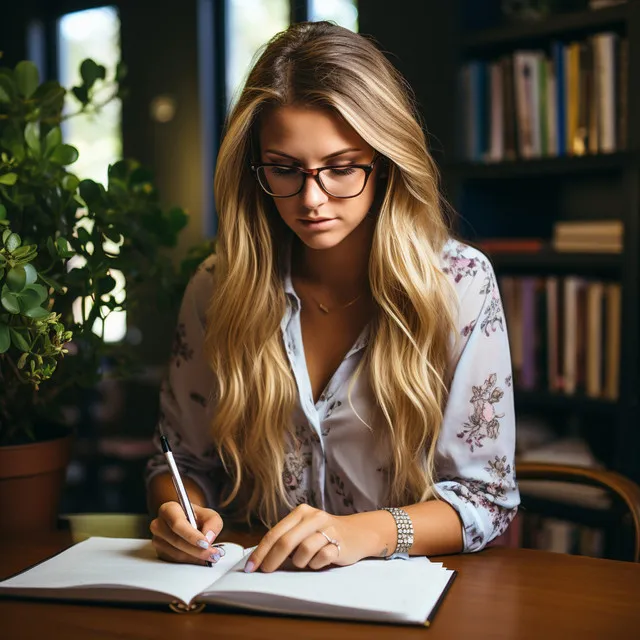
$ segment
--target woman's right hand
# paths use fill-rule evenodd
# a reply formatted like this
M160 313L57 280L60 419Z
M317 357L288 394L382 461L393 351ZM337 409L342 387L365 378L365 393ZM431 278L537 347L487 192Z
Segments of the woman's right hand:
M180 504L174 501L170 501L162 504L158 510L158 516L150 523L150 529L153 536L152 542L159 558L167 561L180 563L203 564L208 561L216 563L224 552L221 548L210 546L215 542L223 527L223 522L219 514L214 510L196 505L192 505L198 526L198 531L190 524Z

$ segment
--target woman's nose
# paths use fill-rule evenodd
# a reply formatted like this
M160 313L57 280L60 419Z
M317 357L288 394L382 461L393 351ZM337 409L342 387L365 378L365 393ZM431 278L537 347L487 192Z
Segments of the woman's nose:
M305 176L306 178L302 191L299 193L305 208L314 209L323 204L329 199L327 195L321 188L316 177L314 176Z

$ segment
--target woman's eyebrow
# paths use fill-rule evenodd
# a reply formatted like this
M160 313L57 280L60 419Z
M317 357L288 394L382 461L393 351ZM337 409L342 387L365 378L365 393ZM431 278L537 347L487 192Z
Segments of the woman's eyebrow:
M354 147L350 148L346 148L339 151L334 152L324 157L321 161L324 162L328 160L349 152L361 152L362 149ZM272 149L267 149L263 152L282 156L297 162L301 162L302 161L295 157L278 150Z

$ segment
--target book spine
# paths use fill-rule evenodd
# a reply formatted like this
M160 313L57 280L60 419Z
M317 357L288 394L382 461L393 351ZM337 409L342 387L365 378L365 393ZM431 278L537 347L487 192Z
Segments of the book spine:
M555 41L552 45L552 53L555 69L556 107L555 105L556 123L556 131L558 156L566 155L566 121L565 117L566 111L566 79L565 66L564 47L561 42Z

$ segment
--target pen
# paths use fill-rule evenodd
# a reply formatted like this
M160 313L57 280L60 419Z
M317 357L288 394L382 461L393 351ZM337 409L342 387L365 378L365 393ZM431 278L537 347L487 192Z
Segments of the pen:
M167 439L164 435L160 435L160 439L163 452L170 468L171 473L174 486L180 503L190 524L196 529L198 528L194 512L183 483L177 466ZM211 567L213 566L212 562L206 560L206 566Z

